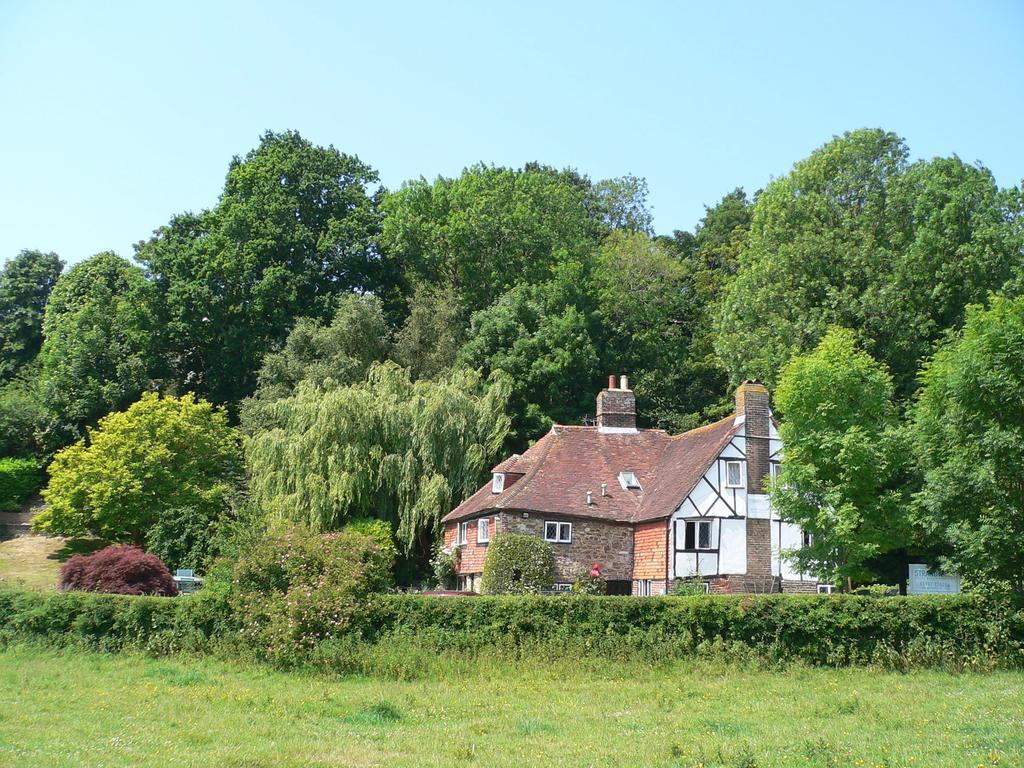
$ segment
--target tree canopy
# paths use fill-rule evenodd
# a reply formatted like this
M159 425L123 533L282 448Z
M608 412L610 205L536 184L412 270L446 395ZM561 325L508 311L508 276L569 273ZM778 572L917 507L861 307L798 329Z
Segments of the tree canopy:
M30 250L23 250L0 269L0 381L10 379L23 367L35 359L41 347L43 338L43 315L48 298L65 265L56 254Z
M257 434L250 442L247 451L252 499L272 516L303 521L315 530L335 530L354 517L371 517L386 520L396 528L396 540L408 554L416 548L428 553L441 516L476 489L482 474L490 466L510 427L505 410L509 385L499 377L486 384L476 372L455 370L441 379L412 381L407 371L390 362L372 366L366 381L324 392L302 384L293 396L277 401L272 410L276 427Z
M113 253L105 252L77 264L58 280L47 302L43 326L44 340L40 355L44 385L44 399L49 415L46 442L50 448L58 448L81 436L84 428L108 412L126 408L150 385L159 368L159 327L154 310L155 290L139 268Z
M893 383L886 369L857 347L854 335L848 330L832 327L813 351L793 358L782 371L774 402L782 416L780 434L786 451L781 476L771 491L772 501L781 518L797 523L813 536L812 542L794 554L804 569L830 579L867 576L864 563L890 550L904 546L911 536L906 477L909 460L908 443L900 427L893 399Z
M913 390L918 361L932 352L946 330L960 323L968 303L983 301L988 291L1001 289L1021 268L1021 253L1009 237L1005 202L988 169L965 164L956 157L908 163L908 148L897 135L879 130L859 130L835 139L796 164L790 174L771 183L754 202L750 232L740 252L737 275L724 289L715 333L717 349L735 381L753 375L773 384L790 356L811 349L833 324L851 329L865 349L890 368L901 396Z
M913 410L914 437L925 483L917 498L921 512L920 519L929 534L947 546L946 565L975 581L994 580L1024 593L1024 557L1020 554L1024 535L1024 385L1024 299L992 298L990 308L971 307L963 332L950 336L923 371L921 395Z
M226 413L207 402L195 399L190 393L178 398L146 393L125 411L109 414L85 438L57 453L49 467L50 481L43 494L48 507L33 520L37 528L51 534L67 536L92 535L109 541L142 544L165 516L181 517L178 513L183 509L205 521L222 515L237 482L241 479L242 455L238 434L228 425Z
M372 288L379 276L375 242L380 219L367 188L377 182L377 173L357 158L330 148L316 147L295 132L266 133L255 150L231 162L221 199L215 208L198 215L186 214L175 218L136 250L160 291L160 316L166 327L167 356L175 382L219 403L235 404L254 390L262 356L284 340L297 318L327 319L334 311L334 297L349 290Z

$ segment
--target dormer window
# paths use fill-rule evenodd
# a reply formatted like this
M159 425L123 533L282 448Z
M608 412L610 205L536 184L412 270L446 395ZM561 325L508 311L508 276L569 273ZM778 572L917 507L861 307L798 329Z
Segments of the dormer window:
M743 487L742 476L742 462L738 461L726 461L726 467L725 488L739 488Z
M629 490L633 489L637 490L641 490L641 486L639 481L633 471L623 471L619 473L619 480L621 487L625 490Z
M503 493L505 481L505 473L495 472L492 477L492 494L498 494Z

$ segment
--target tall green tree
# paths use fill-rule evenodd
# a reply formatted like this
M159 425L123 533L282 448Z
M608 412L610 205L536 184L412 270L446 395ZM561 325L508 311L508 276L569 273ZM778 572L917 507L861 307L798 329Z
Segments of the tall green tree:
M879 130L857 130L835 139L796 164L792 172L769 185L756 199L749 235L741 248L737 275L728 285L717 318L716 347L734 380L755 376L772 383L789 357L812 348L833 324L851 328L864 348L892 370L899 395L905 398L914 388L918 360L930 354L947 329L962 323L965 307L1004 285L1019 267L1022 255L1009 236L1002 196L986 168L968 165L954 157L907 164L908 148L898 136Z
M656 426L679 432L697 426L717 403L726 386L726 375L715 357L707 324L706 308L709 297L702 294L704 269L693 256L680 261L663 241L621 231L612 233L601 246L592 276L601 327L601 359L605 371L631 374L641 417Z
M594 337L593 303L586 290L589 284L585 267L579 263L566 262L559 266L550 280L537 284L521 284L510 289L491 306L473 315L468 340L458 355L460 364L490 373L501 371L507 376L511 386L510 409L514 419L509 447L522 450L532 440L547 431L552 423L577 423L594 409L594 394L601 376L598 349Z
M413 378L435 378L454 366L460 349L466 339L468 322L459 301L458 292L450 285L420 284L408 300L408 313L403 324L395 336L394 359L401 365L409 369Z
M243 401L240 411L241 421L247 432L253 433L268 426L268 409L275 400L292 395L301 383L322 391L363 381L372 363L387 359L392 351L391 331L385 320L381 300L369 295L346 294L338 299L338 307L329 325L310 318L298 319L281 349L266 356L258 374L258 388L253 396Z
M56 454L49 469L50 481L43 493L47 508L33 522L37 529L60 536L94 535L109 541L145 544L154 527L168 517L184 525L190 515L206 522L222 515L243 471L240 438L227 422L227 415L207 402L197 400L190 394L177 398L147 393L123 412L109 414L89 433L88 440L81 440ZM162 541L174 537L162 530Z
M22 367L35 359L41 347L43 338L42 324L46 302L65 265L56 254L24 249L0 269L0 381L11 379Z
M924 476L924 485L917 497L921 520L929 534L948 546L947 567L976 581L997 580L1017 592L1024 592L1024 381L1024 297L1010 299L993 296L990 307L972 306L962 333L951 336L923 371L920 397L912 411L916 451Z
M258 147L231 163L221 198L214 209L198 215L186 214L175 218L149 241L137 246L139 260L146 265L161 293L169 367L180 387L196 391L218 403L234 403L254 390L262 355L283 342L296 318L328 319L333 312L335 296L356 289L373 288L380 267L374 246L380 219L367 187L377 182L377 173L358 159L332 148L316 147L295 132L265 133Z
M893 400L893 382L886 369L858 347L853 332L833 327L813 351L793 358L784 368L775 394L775 405L783 418L779 433L786 447L781 476L771 489L772 504L782 518L797 523L814 537L811 544L794 553L802 569L832 581L841 578L872 578L866 562L885 553L906 546L911 536L908 487L909 443Z
M44 401L50 414L45 443L50 450L65 445L83 434L83 428L109 412L125 408L150 386L158 370L159 341L154 289L139 268L113 253L105 252L77 264L58 280L47 302L43 324L44 340L40 355L44 385Z
M485 308L516 284L544 282L562 257L579 258L594 246L599 232L599 212L588 209L587 201L592 199L588 182L576 174L557 172L536 164L518 170L480 165L469 167L457 179L439 178L432 183L422 179L408 182L385 198L381 245L390 260L400 267L405 283L414 289L424 284L452 287L465 314Z
M393 362L372 366L367 381L323 392L303 384L293 397L276 402L278 427L258 434L249 444L247 452L252 499L270 515L307 522L315 531L337 530L354 517L374 517L391 523L405 552L427 557L441 517L476 488L503 442L510 424L505 411L509 387L499 378L486 385L477 373L459 370L435 381L414 381Z

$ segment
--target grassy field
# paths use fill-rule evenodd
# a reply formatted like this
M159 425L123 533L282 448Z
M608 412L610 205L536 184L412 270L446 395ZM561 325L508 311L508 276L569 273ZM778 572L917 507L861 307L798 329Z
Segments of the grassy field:
M207 659L153 659L12 647L0 653L0 765L12 767L157 766L295 767L300 766L728 766L746 768L777 766L929 766L1024 766L1024 674L954 675L929 671L905 675L853 669L774 672L680 666L658 670L617 668L596 676L568 665L524 670L488 665L486 658L466 662L481 669L448 679L401 682L377 679L313 677Z
M97 540L83 539L70 539L32 535L27 535L0 541L0 585L7 584L35 590L56 590L61 565L74 554L93 551L103 544Z

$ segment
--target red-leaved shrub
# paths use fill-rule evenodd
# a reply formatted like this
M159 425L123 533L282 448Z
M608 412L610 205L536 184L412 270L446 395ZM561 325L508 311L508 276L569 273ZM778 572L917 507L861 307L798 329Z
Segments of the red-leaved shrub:
M92 554L72 556L62 567L59 586L61 590L71 590L136 595L156 595L173 596L178 594L178 590L166 565L157 557L133 546L109 546Z

